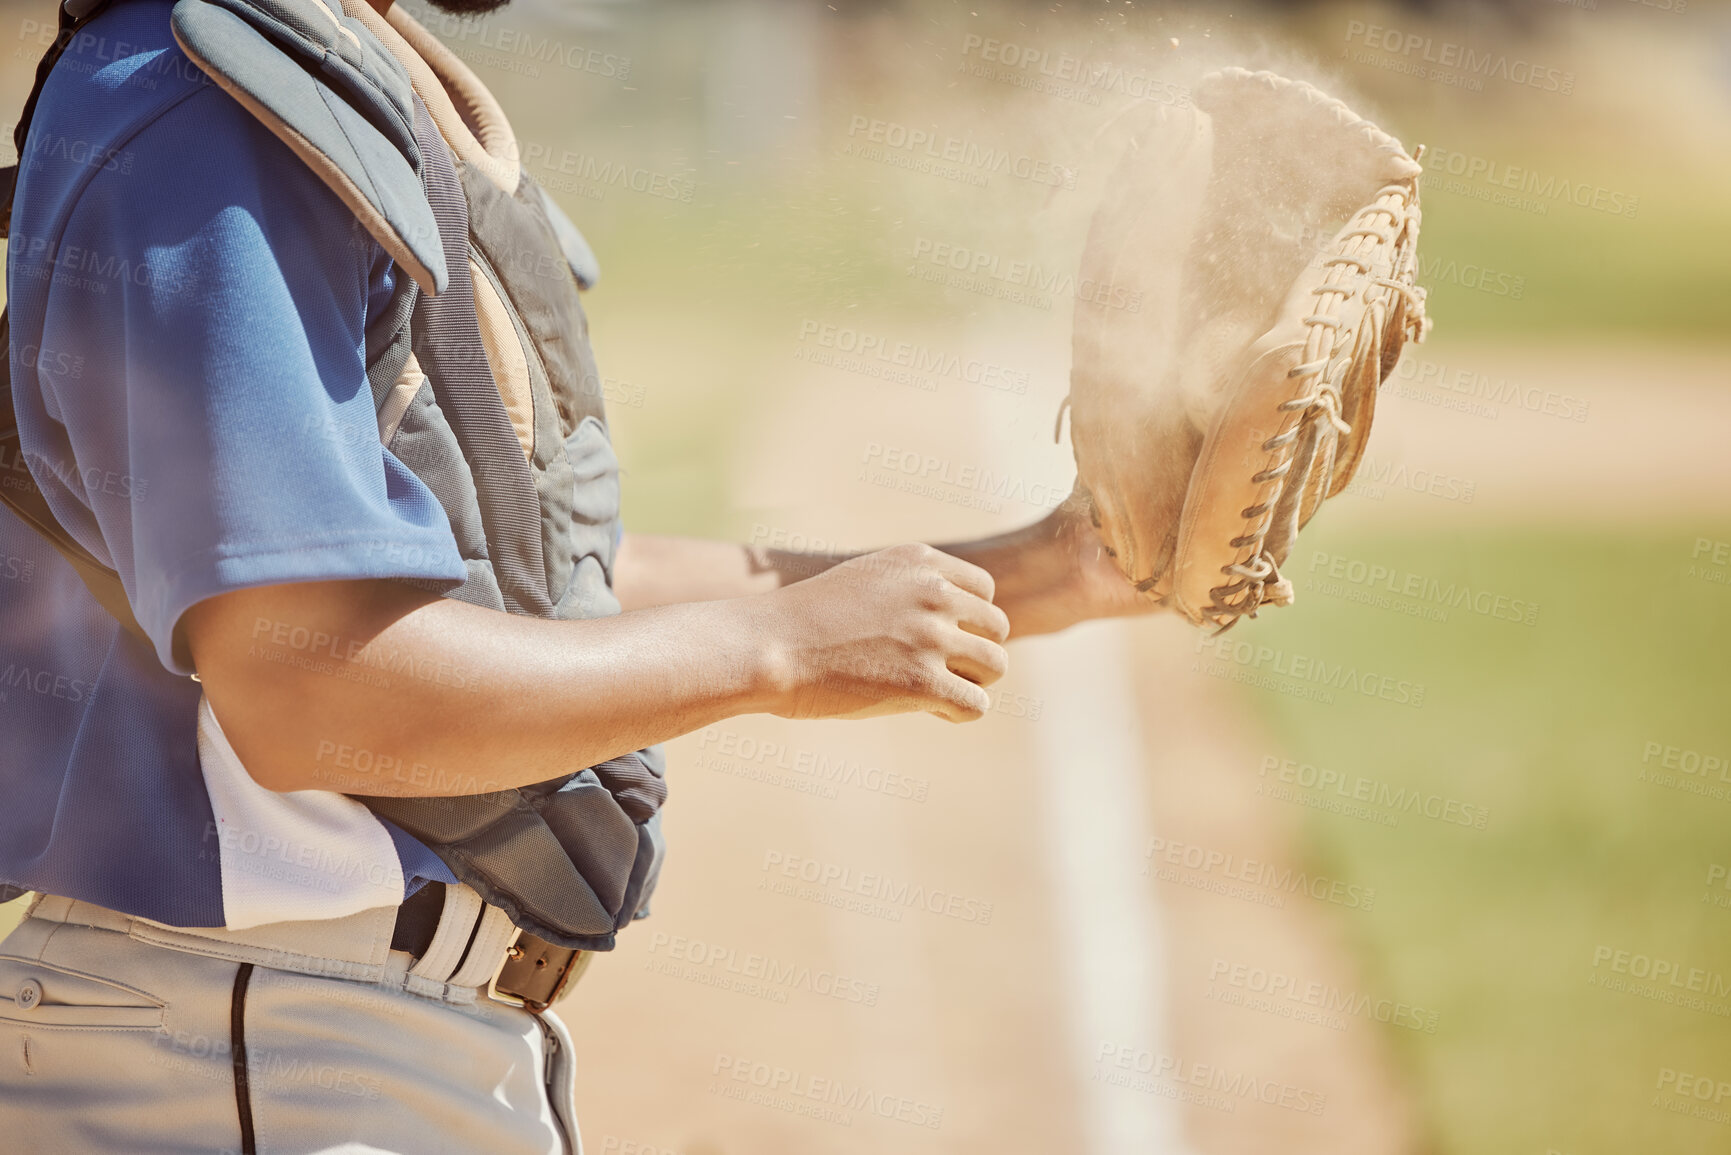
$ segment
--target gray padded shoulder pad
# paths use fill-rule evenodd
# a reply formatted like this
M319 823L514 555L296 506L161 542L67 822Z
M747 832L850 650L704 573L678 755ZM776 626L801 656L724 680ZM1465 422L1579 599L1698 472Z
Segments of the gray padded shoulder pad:
M345 202L360 222L427 294L441 292L447 283L442 241L420 177L421 155L414 131L414 96L406 71L362 24L319 0L179 0L172 12L172 33L191 60L285 143Z
M593 288L600 276L599 264L587 240L556 203L544 187L537 183L533 186L538 191L542 206L562 251L580 287L585 290ZM524 180L530 179L525 172Z

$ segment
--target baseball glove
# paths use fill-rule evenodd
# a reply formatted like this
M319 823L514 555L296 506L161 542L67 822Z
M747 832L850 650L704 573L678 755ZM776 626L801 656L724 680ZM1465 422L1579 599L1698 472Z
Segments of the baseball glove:
M1086 506L1121 571L1146 596L1197 622L1227 627L1262 606L1290 604L1294 590L1280 572L1299 532L1323 502L1347 486L1363 454L1378 388L1394 367L1405 342L1425 334L1424 291L1415 286L1419 163L1393 137L1310 85L1268 73L1228 68L1202 78L1192 108L1150 107L1127 127L1131 142L1092 221L1078 281L1069 408L1078 474L1076 500Z

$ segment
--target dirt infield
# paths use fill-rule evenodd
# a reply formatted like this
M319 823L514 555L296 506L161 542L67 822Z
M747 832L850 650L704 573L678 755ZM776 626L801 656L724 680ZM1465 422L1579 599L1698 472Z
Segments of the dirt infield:
M655 915L594 971L566 1010L580 1038L630 1039L631 1052L591 1068L581 1094L592 1145L636 1139L684 1155L913 1151L1166 1155L1295 1152L1401 1155L1415 1148L1411 1112L1340 932L1346 909L1182 864L1194 846L1288 877L1299 868L1286 809L1253 793L1259 741L1229 684L1190 674L1191 633L1168 619L1107 626L1074 639L1018 643L993 715L959 729L924 718L808 725L748 717L672 745L676 795L668 814L671 859ZM935 389L899 388L850 368L796 366L791 385L766 403L739 448L735 498L760 536L846 547L974 533L1031 519L1069 489L1068 449L1049 442L1065 353L1045 336L1027 331L984 338L931 333L924 344L1027 369L1030 391L1009 397L939 380ZM789 993L784 1003L727 985L728 962L671 962L670 951L708 959L711 944L862 976L879 991L872 1007ZM846 1123L813 1113L811 1101L752 1085L753 1076L798 1091L827 1078L942 1107L936 1131L854 1111ZM990 922L909 910L898 921L857 902L863 873L992 905ZM815 788L812 769L841 762L881 767L922 785L921 803L845 788L834 798ZM1114 813L1112 777L1097 773L1100 758L1135 761L1134 821ZM1270 974L1299 985L1301 998L1264 997ZM1104 897L1076 891L1077 862L1089 871ZM1129 719L1099 700L1122 685ZM1133 753L1108 749L1117 731L1137 736ZM644 1007L660 1007L654 1031L637 1028Z
M585 1096L591 1119L660 1118L669 1149L704 1152L899 1149L960 1151L1315 1152L1399 1155L1419 1146L1410 1096L1390 1058L1384 1019L1404 1013L1367 989L1345 945L1353 908L1242 879L1279 879L1299 870L1292 810L1256 793L1259 760L1275 755L1228 684L1189 673L1190 633L1168 619L1127 626L1146 785L1148 851L1129 864L1160 948L1151 1019L1099 1040L1092 1067L1075 1055L1074 961L1064 954L1074 926L1053 867L1033 853L1053 835L1035 783L1068 767L1040 761L1033 705L1053 706L1040 691L1038 643L1016 646L1002 714L957 731L916 718L858 726L791 726L746 719L733 728L881 758L931 785L927 804L903 809L790 800L781 789L685 770L670 821L677 851L653 934L695 918L705 927L737 917L770 933L827 941L839 967L868 957L922 995L910 1003L887 992L867 1031L809 1030L806 1016L707 1008L699 1035L671 1029L651 1049L676 1069L696 1069L737 1031L779 1054L858 1073L903 1071L947 1105L941 1134L927 1137L865 1121L846 1129L799 1125L760 1106L703 1099L699 1076L628 1111L605 1076ZM1464 348L1427 344L1385 393L1365 479L1327 515L1368 525L1413 519L1641 518L1656 497L1685 512L1731 481L1706 412L1730 416L1724 359L1709 354ZM940 378L925 389L887 383L859 361L797 366L787 391L766 401L740 448L734 498L760 532L845 546L957 536L1029 519L1069 486L1068 448L1049 442L1066 356L1055 325L986 335L899 332L894 322L854 323L1028 373L1028 393L1006 396ZM993 924L968 934L876 925L807 903L763 911L741 895L753 868L714 840L742 839L739 791L778 796L773 812L749 806L757 846L788 820L816 845L892 848L905 878L971 879L998 902ZM1129 1149L1100 1143L1100 1114L1123 1114L1108 1090L1179 1119L1184 1140ZM573 1002L607 1035L656 992L642 974L605 978ZM685 766L703 754L686 741L673 754ZM587 1009L603 988L614 1010Z
M1368 904L1348 881L1340 894L1333 880L1310 876L1296 844L1294 814L1264 793L1263 760L1279 755L1224 686L1190 672L1191 633L1170 619L1138 623L1136 681L1148 730L1146 761L1160 846L1150 861L1160 880L1156 893L1171 931L1169 998L1173 1048L1233 1072L1254 1072L1278 1087L1285 1100L1280 1111L1224 1110L1198 1103L1185 1116L1195 1148L1210 1155L1395 1155L1416 1150L1410 1100L1390 1062L1378 1019L1400 1013L1367 989L1347 948L1344 924Z
M1345 501L1327 514L1377 524L1416 518L1475 524L1553 522L1565 525L1649 524L1655 517L1716 517L1731 486L1731 455L1724 451L1724 431L1731 426L1731 359L1724 351L1693 348L1467 345L1432 342L1410 348L1382 393L1368 456Z

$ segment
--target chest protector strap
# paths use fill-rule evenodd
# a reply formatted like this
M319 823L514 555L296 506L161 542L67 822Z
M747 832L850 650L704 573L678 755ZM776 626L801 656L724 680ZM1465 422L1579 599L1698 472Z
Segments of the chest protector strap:
M507 268L501 296L525 335L562 300L569 320L564 330L530 342L538 368L555 368L569 360L566 345L587 347L575 287L595 274L581 237L524 177L525 196L505 197L456 161L410 84L407 71L364 25L317 0L180 0L173 13L174 35L190 57L278 136L355 211L357 220L414 278L367 336L374 387L397 376L411 350L427 382L407 421L424 440L399 452L431 485L456 526L479 522L485 552L468 562L479 576L452 595L520 614L565 617L612 611L610 593L583 611L552 578L570 579L571 555L558 556L561 534L544 531L573 517L558 495L575 481L557 436L538 436L530 456L513 429L485 350L477 310L474 264L499 243L476 221L474 195L489 196L490 222L502 211L532 218L511 230L511 240L539 234L557 266L569 264L578 280L536 277L533 292L514 292ZM663 859L658 812L665 795L661 751L650 748L523 789L443 798L358 797L369 808L423 840L463 880L530 934L573 949L611 949L617 930L643 910ZM574 405L600 419L598 390L583 396ZM427 453L427 421L449 430L432 441L445 449ZM452 485L451 477L466 473L473 483Z
M192 61L294 151L346 204L365 228L426 293L437 293L446 285L447 269L438 229L420 179L422 158L414 127L413 92L406 69L360 23L316 0L183 0L172 9L172 29L177 42Z
M652 747L533 787L446 798L360 798L369 808L420 838L487 901L504 909L519 927L548 941L580 949L610 949L614 931L639 911L658 874L662 850L657 813L666 793L660 749ZM488 464L472 473L498 587L508 612L552 616L544 585L536 483L502 407L482 347L469 262L471 231L468 204L453 164L424 107L416 106L427 193L446 245L447 287L437 298L422 298L414 308L414 349L439 408L450 422L465 461Z

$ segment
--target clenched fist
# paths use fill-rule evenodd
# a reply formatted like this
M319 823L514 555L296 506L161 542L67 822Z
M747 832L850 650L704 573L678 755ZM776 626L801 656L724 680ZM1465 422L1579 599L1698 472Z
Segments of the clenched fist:
M865 717L922 710L956 722L977 719L990 707L985 689L1004 675L1009 661L1002 645L1009 633L1009 620L993 603L994 579L982 568L922 544L906 544L850 559L816 576L754 599L767 649L767 688L772 712L789 718Z

